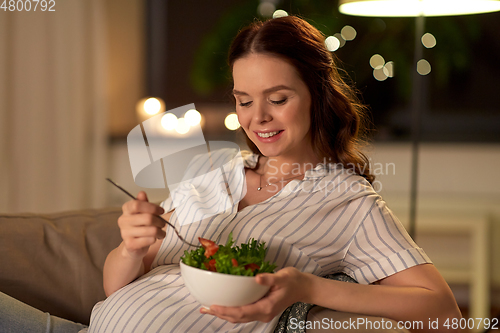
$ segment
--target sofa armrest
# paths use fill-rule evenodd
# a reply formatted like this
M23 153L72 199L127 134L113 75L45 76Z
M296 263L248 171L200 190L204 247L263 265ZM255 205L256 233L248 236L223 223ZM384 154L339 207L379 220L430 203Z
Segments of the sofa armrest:
M84 324L88 324L91 310L95 303L105 298L102 283L102 271L106 255L120 243L121 239L118 226L116 222L121 213L121 208L104 208L106 209L75 211L52 214L0 214L0 291L43 311Z

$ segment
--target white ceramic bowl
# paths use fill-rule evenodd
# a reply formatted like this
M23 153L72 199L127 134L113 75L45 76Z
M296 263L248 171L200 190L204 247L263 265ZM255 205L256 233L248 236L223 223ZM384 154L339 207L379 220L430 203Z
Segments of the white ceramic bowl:
M250 304L260 299L266 294L270 287L261 285L255 281L255 277L231 275L208 271L192 267L185 264L180 262L181 273L186 286L194 298L205 307L210 307L211 305L234 306L240 306Z

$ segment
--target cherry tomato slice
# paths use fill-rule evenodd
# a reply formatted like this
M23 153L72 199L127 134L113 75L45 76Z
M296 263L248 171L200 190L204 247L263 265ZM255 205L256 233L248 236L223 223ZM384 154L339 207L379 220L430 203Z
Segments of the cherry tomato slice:
M216 245L213 241L199 237L199 239L198 237L200 243L201 243L204 248L210 247Z
M253 271L256 269L260 269L260 266L254 263L249 263L251 264L248 264L244 266L246 268L244 269L249 269Z
M210 240L199 237L199 241L205 249L205 253L204 254L206 258L208 258L213 255L218 251L219 246L212 241Z
M238 267L238 263L236 259L234 258L231 259L232 265L234 267Z
M207 248L205 248L205 252L204 254L206 258L208 258L213 255L217 252L219 247L217 246L219 245L217 245Z
M213 259L208 262L209 263L204 263L205 267L210 271L217 272L215 265L215 259Z

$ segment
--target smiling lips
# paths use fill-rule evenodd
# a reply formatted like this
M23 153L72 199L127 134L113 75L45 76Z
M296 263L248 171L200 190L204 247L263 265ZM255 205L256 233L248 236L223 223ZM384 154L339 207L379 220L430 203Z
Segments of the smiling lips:
M283 131L280 130L279 131L265 132L256 132L257 135L262 138L269 138L274 136Z

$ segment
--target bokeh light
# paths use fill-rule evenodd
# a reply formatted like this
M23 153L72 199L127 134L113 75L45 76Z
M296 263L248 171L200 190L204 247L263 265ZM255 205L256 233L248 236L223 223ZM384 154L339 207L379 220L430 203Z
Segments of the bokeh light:
M371 57L369 62L371 67L374 69L382 69L385 64L385 59L381 56L382 55L376 54Z
M272 16L273 18L277 18L284 17L288 16L288 13L285 11L280 9L275 11L274 12Z
M197 110L193 109L192 109L190 110L189 110L185 113L184 118L186 122L189 126L195 126L201 123L201 115Z
M340 45L340 41L335 37L334 36L330 36L325 39L325 45L327 49L331 52L333 52L339 49Z
M388 77L385 73L383 68L373 69L373 75L375 79L379 81L383 81L387 79Z
M237 115L236 113L231 113L227 115L224 121L225 126L230 130L235 130L239 128L240 126Z
M340 43L340 48L344 46L346 44L346 40L344 39L340 33L336 33L332 36L338 39Z
M386 63L384 58L380 55L376 54L371 57L369 62L371 67L375 70L373 70L373 75L376 80L380 81L384 81L388 78L390 78L394 77L394 63L393 61L389 61Z
M184 118L179 118L177 124L177 125L175 128L176 132L177 132L180 134L186 134L189 130L190 126L189 125Z
M356 30L351 26L347 25L341 29L341 34L342 36L346 41L350 41L354 40L357 34Z
M178 118L172 113L166 113L161 119L161 124L164 129L168 130L172 130L176 128L178 123Z
M389 61L382 68L385 75L390 78L394 77L394 63L393 61Z
M423 45L427 48L434 48L432 47L436 46L436 38L431 33L427 33L423 35L421 39Z
M272 16L276 9L274 3L268 1L264 1L260 3L257 10L260 16L265 17L270 17Z
M145 101L144 102L144 110L147 114L152 115L156 114L160 112L162 107L161 102L156 98L149 98Z
M148 119L157 114L165 112L165 104L161 98L157 97L146 97L139 100L136 104L136 113L140 122L142 122Z
M422 59L417 62L417 72L421 75L428 75L431 71L431 66L430 64L427 60L423 59Z

